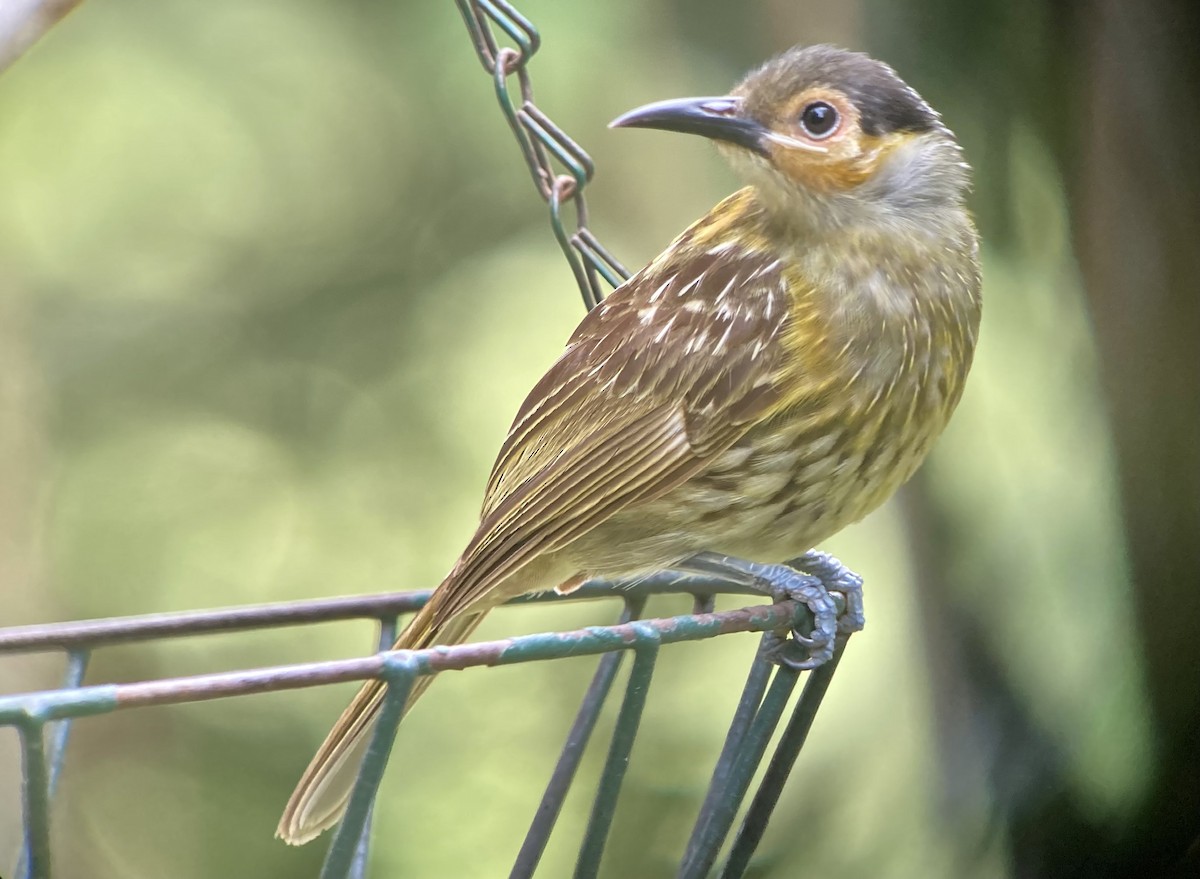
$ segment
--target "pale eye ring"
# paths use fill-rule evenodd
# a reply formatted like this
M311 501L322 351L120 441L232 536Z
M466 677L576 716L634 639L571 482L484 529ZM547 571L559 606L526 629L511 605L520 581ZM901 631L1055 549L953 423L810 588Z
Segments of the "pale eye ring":
M840 120L837 110L830 103L823 101L813 101L805 106L800 116L800 126L809 137L816 140L822 140L832 135L838 128Z

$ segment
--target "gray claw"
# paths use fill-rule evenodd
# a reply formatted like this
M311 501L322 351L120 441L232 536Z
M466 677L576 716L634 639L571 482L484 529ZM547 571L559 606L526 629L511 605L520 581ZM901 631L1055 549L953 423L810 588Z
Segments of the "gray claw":
M822 639L817 639L800 634L799 631L794 631L791 636L791 640L803 647L811 653L819 647L823 647L826 642Z
M837 606L818 577L781 565L762 570L763 579L771 584L774 601L793 600L804 604L813 615L814 625L812 632L792 631L790 637L769 648L767 656L773 662L797 670L807 670L818 667L832 658L838 627ZM797 652L803 653L802 658L791 655Z
M840 632L848 634L864 630L865 624L865 619L862 589L862 579L856 577L856 584L848 588L843 588L835 591L836 594L841 594L845 603L845 609L838 622L838 628Z
M794 632L790 638L778 637L778 641L765 649L764 655L770 662L798 671L804 671L817 668L829 661L833 657L834 648L832 640L822 645L816 639L802 638ZM800 652L800 656L793 655Z
M862 591L863 579L845 566L835 557L829 554L812 550L789 564L818 578L829 593L843 597L844 609L838 620L837 631L846 634L862 631L865 626L865 617Z

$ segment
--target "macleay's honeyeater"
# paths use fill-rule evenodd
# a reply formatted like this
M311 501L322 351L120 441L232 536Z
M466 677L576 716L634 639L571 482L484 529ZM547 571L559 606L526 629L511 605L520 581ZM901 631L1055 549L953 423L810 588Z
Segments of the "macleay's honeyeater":
M810 552L807 573L781 565L876 508L910 477L946 424L961 395L975 346L981 310L977 234L964 203L970 171L951 132L929 106L888 67L863 55L820 45L788 51L749 75L729 96L667 101L637 109L613 123L699 134L712 140L748 185L717 205L583 319L560 356L522 404L488 480L478 529L437 591L398 638L396 650L461 643L494 606L521 593L575 587L589 577L630 577L668 568L722 574L806 601L818 623L811 636L799 637L811 668L830 656L838 625L826 586L845 593L850 611L841 621L843 631L861 627L856 578L843 570L833 585L819 570L830 561ZM323 743L286 806L277 834L291 844L307 842L340 818L385 688L383 681L367 681ZM417 678L408 707L433 679Z

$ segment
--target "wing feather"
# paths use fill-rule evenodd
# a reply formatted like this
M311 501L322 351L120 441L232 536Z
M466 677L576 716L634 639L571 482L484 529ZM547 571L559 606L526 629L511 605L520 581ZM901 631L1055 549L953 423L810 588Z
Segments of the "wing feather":
M486 598L490 589L537 556L560 549L628 505L656 498L687 480L781 403L778 378L788 355L781 342L789 300L779 262L771 253L747 248L722 248L718 257L688 249L687 232L665 258L655 262L586 316L556 363L530 393L516 417L490 476L479 528L456 568L454 599L443 606L447 619Z

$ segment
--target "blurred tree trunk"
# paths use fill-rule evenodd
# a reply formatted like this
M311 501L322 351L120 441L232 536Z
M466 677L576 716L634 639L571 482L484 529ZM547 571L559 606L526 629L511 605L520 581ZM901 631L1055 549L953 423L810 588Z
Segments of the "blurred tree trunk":
M1063 156L1072 201L1077 251L1094 320L1117 455L1128 551L1142 642L1158 752L1155 778L1140 812L1121 836L1102 840L1094 869L1087 873L1200 876L1200 625L1200 168L1195 161L1200 137L1200 58L1193 40L1200 24L1200 6L1188 0L1153 0L1136 4L1097 0L1076 7L1076 32L1084 34L1078 66L1085 72L1081 126L1070 156ZM1054 832L1053 823L1042 831L1044 875L1078 874L1081 852L1071 849L1071 836Z

